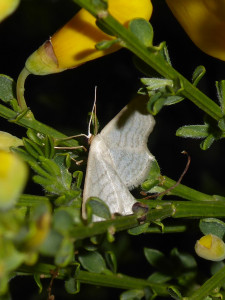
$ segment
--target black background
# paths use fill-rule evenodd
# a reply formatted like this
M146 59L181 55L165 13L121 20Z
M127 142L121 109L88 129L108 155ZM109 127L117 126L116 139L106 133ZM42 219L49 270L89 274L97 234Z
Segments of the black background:
M26 83L26 99L34 114L37 119L69 135L87 132L87 116L93 104L95 86L98 85L97 96L97 115L102 128L127 104L140 86L139 78L143 75L133 67L132 54L125 50L121 50L115 53L84 65L79 68L48 76L30 76ZM188 124L202 124L204 113L187 99L179 104L165 108L156 117L156 126L149 140L149 148L158 161L163 174L177 180L182 172L187 160L179 153L184 149L191 155L192 161L188 172L183 179L183 183L202 192L221 195L225 194L223 170L225 166L224 159L224 140L218 141L207 152L200 149L198 140L183 139L175 136L176 130L181 126ZM0 31L1 40L0 47L0 73L7 74L16 80L28 56L35 50L71 17L78 8L71 0L22 0L18 10L0 25ZM171 13L163 0L153 0L154 11L151 21L155 33L154 44L166 40L173 67L190 80L194 69L199 65L205 65L207 72L198 87L216 101L215 81L225 79L225 63L209 56L200 51L191 41ZM128 240L125 249L120 259L120 271L134 276L147 277L151 272L151 268L147 269L142 250L143 246L156 248L168 252L175 246L182 250L190 250L193 254L194 236L198 236L200 232L192 232L190 236L184 235L151 236L147 235L127 239L126 235L122 234L118 236L118 240ZM37 296L37 290L32 279L19 278L12 281L13 299L44 299L47 297ZM76 299L114 299L119 297L103 289L85 287ZM0 130L7 131L20 137L25 134L25 130L0 119ZM63 288L58 282L55 286L56 299L73 299L74 297L63 294ZM126 247L133 250L133 255L127 256Z

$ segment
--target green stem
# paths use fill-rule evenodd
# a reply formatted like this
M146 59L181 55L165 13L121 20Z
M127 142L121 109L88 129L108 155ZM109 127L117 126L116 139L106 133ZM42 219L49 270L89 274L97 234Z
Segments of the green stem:
M21 109L22 110L26 110L27 108L26 102L24 96L25 89L24 87L26 78L27 78L30 73L25 67L24 68L19 75L17 82L17 100L19 105Z
M115 219L99 222L91 223L87 225L79 226L74 226L74 227L70 232L70 236L75 238L76 240L78 239L82 239L107 232L111 228L115 229L116 232L126 230L132 228L133 228L139 225L139 222L136 215L130 215L128 216L118 217ZM171 217L174 211L173 211L173 206L169 205L162 208L163 209L158 209L150 210L146 216L146 222L150 222L158 220L162 220L168 217Z
M224 284L225 278L225 266L220 270L208 280L197 290L189 297L188 298L188 299L193 300L198 300L205 299L215 288L220 287Z
M154 200L146 200L144 199L140 201L144 203L147 205L152 209L159 210L171 207L172 210L173 208L173 213L172 217L175 218L187 218L194 217L192 218L221 217L225 217L225 202L223 201L208 201L200 202L178 201L170 200L172 201Z
M219 217L225 217L225 206L223 201L210 201L200 202L178 201L172 201L140 200L144 203L149 206L150 209L146 216L146 222L152 222L165 219L165 218L172 217L176 219L179 218L196 218ZM137 219L137 215L130 215L128 216L118 217L115 219L99 222L91 223L87 225L77 226L70 230L70 236L78 240L105 233L112 228L116 231L115 232L126 230L136 227L140 225Z
M105 16L98 20L117 37L118 37L125 43L126 47L147 64L157 71L158 73L167 78L174 80L174 82L180 82L183 89L181 92L181 95L189 99L201 109L212 117L216 120L222 119L222 113L218 105L214 102L207 96L194 86L184 77L165 61L162 56L155 51L151 51L143 45L137 37L123 26L109 14ZM77 4L89 11L90 13L96 17L100 16L100 11L97 10L92 1L82 0L74 0Z
M91 284L93 285L104 286L123 289L142 289L146 287L150 287L159 295L164 296L168 295L167 289L169 285L163 284L152 283L147 280L135 278L121 274L109 274L111 275L106 274L92 273L85 271L80 270L76 272L74 278L82 283ZM24 266L20 267L17 271L17 273L22 273L26 275L33 275L34 273L38 273L50 278L52 271L57 270L56 266L48 264L40 263L32 267ZM74 273L70 266L66 269L58 269L57 276L58 279L64 279L64 280L68 279L71 275L70 273Z
M32 129L45 135L48 135L56 139L64 139L69 137L56 130L34 119L31 119L26 117L18 118L17 120L17 113L14 111L1 104L0 105L0 116L11 121L12 121L21 126ZM72 140L66 140L63 142L64 144L73 147L77 147L79 143L75 140L71 139Z
M16 206L21 207L21 206L32 207L38 205L49 204L50 202L48 198L48 197L43 196L39 196L33 195L24 194L22 195L21 195L16 205Z
M175 195L187 200L196 201L215 201L215 196L210 195L200 192L181 184L180 184L177 186L168 193L171 195ZM165 176L163 176L163 181L162 179L160 187L162 187L166 190L175 185L176 183L175 181Z

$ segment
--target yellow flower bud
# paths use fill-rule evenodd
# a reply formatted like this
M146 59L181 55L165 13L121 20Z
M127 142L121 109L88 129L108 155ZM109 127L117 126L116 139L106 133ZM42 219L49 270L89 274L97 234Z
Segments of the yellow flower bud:
M209 235L204 236L199 240L196 242L195 249L197 255L205 259L213 261L220 261L224 259L225 257L225 245L222 239L221 239L217 236L211 234L207 234Z
M86 62L113 52L119 49L120 45L114 45L106 50L98 50L95 48L95 44L103 40L112 40L112 37L104 33L97 27L95 18L88 12L84 9L81 9L71 20L58 31L47 41L26 60L26 68L30 73L38 75L43 75L60 72L67 69L77 67ZM110 14L126 27L130 20L138 17L148 20L150 19L152 12L152 7L151 0L108 0L109 10Z
M0 150L3 150L9 152L11 146L16 147L22 146L23 145L23 141L15 136L12 135L6 132L0 131Z
M17 7L19 3L19 0L1 0L0 3L0 22L14 12L14 11Z
M33 251L39 248L46 238L49 232L51 220L51 214L48 212L46 212L46 213L40 216L36 221L33 226L28 239L26 242L25 247L31 251L32 250Z
M169 7L192 41L204 52L216 58L223 60L225 60L225 4L224 0L166 0Z
M9 152L0 151L0 209L7 209L14 205L22 191L25 185L27 179L28 171L26 164L18 157L14 154Z

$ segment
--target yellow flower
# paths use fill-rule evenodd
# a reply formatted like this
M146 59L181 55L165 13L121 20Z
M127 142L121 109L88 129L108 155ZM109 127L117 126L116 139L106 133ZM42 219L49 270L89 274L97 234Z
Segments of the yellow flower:
M225 245L223 241L217 236L211 234L207 234L209 235L204 236L199 240L196 242L195 249L197 255L205 259L213 261L220 261L224 259L225 257Z
M86 62L113 52L119 49L120 45L115 45L106 50L98 50L95 48L95 44L103 40L110 40L114 38L104 33L97 27L95 18L89 13L85 9L81 9L76 15L37 50L28 58L25 65L28 71L33 74L39 75L43 75L60 72L67 69L77 67ZM151 18L152 8L151 0L108 0L109 10L110 14L126 27L130 20L138 17L148 20Z
M223 60L225 60L225 0L166 0L167 3L172 12L184 29L193 42L204 52L216 58Z
M23 145L23 141L15 136L12 135L6 132L0 131L0 150L3 150L9 152L11 146L16 147L22 146Z
M9 152L0 151L0 209L7 209L13 206L16 202L21 193L24 188L27 179L28 171L26 164L18 157L14 154Z
M50 212L46 212L40 216L39 217L32 225L30 228L30 233L28 238L25 244L25 247L31 251L34 251L39 248L46 238L49 232L51 221L51 216Z
M17 7L19 3L19 0L1 0L0 3L0 22L11 14L13 13L13 12Z

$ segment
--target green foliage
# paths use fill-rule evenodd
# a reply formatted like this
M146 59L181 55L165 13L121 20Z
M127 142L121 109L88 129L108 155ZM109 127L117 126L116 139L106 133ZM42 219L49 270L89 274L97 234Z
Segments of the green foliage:
M224 239L225 231L225 223L218 219L212 218L206 218L208 219L203 219L201 220L199 225L201 232L205 235L212 234L218 236L219 238Z
M153 29L151 25L151 24L144 19L135 19L129 22L129 29L140 41L146 47L150 47L152 46L153 38Z
M208 195L180 184L176 187L174 180L162 175L159 164L154 160L147 178L141 186L141 193L147 199L139 199L133 206L133 214L129 216L112 216L109 207L104 203L104 199L90 198L86 204L87 220L82 219L81 209L82 205L83 167L78 163L87 159L77 140L71 139L52 128L36 120L30 109L21 109L16 100L16 85L13 79L5 75L0 75L0 115L8 121L27 128L27 136L23 135L23 146L11 148L11 152L17 155L30 166L30 178L36 186L41 186L41 192L28 195L24 194L20 195L9 209L0 208L0 299L10 299L9 282L12 277L23 275L32 275L41 294L46 291L41 278L49 278L49 291L54 282L54 278L65 281L65 291L73 296L80 292L80 283L122 289L120 300L154 299L164 297L176 299L218 299L224 295L225 266L223 262L211 264L211 273L202 271L197 259L193 256L195 240L191 237L190 253L179 251L177 247L178 233L186 234L201 231L204 235L212 234L224 239L225 223L216 217L225 218L224 197L219 195ZM196 125L185 125L177 129L176 136L201 140L200 149L207 150L215 142L225 137L225 80L216 82L219 106L196 87L206 72L204 66L198 66L193 73L192 84L172 67L165 41L157 46L153 45L153 29L148 21L141 19L130 20L128 30L107 13L107 0L74 0L81 5L98 18L97 25L102 31L115 37L112 41L101 41L96 44L96 49L105 50L117 43L125 47L135 55L134 60L136 67L144 74L140 81L141 87L138 92L148 98L147 107L150 114L157 115L164 107L177 104L186 98L191 101L206 114L203 121ZM130 248L125 230L135 239L149 245L153 233L160 234L165 248L165 253L157 249L145 247L142 253L137 242L137 249ZM134 275L137 268L143 269L147 276L141 274L131 277L118 273L126 262ZM164 199L149 200L147 193L165 192ZM173 247L167 245L167 233L174 234ZM146 259L144 265L139 264L141 254ZM200 219L199 228L194 218ZM120 230L125 233L120 240ZM96 218L101 222L92 222ZM99 124L95 118L94 123Z

